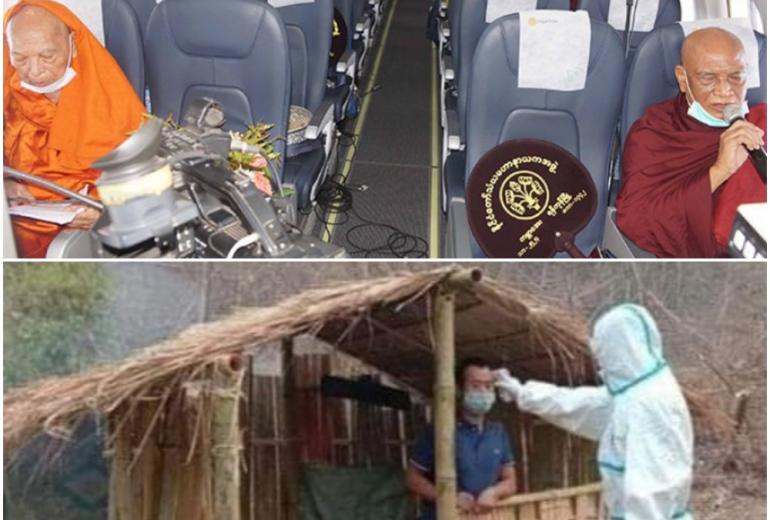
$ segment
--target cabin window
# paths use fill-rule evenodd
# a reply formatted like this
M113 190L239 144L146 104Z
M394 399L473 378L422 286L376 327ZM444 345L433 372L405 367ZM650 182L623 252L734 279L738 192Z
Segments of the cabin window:
M683 21L688 21L700 19L717 18L745 18L751 20L752 25L757 32L765 33L766 6L765 2L758 3L752 0L734 0L714 1L706 2L702 0L680 0Z

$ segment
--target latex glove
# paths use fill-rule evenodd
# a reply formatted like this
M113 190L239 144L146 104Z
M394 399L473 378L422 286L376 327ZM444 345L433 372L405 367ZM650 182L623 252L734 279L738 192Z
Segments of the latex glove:
M501 399L505 402L510 403L516 399L523 385L518 379L510 375L509 371L505 369L494 370L494 374L496 379L495 384L500 394Z

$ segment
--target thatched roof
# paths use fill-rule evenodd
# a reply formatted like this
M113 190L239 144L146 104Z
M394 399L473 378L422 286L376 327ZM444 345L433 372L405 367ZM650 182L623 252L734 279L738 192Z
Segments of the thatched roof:
M441 282L457 275L456 267L353 282L304 292L269 308L243 308L218 321L196 325L176 336L120 362L96 367L83 373L45 379L8 391L4 397L4 441L6 453L10 453L41 431L56 436L65 435L78 420L90 412L110 414L130 402L176 391L184 382L196 379L222 356L242 354L266 344L300 334L315 335L428 395L431 391L433 362L429 320L433 291ZM582 319L521 291L491 280L457 286L456 315L456 346L458 359L468 355L480 355L505 364L517 375L573 384L588 381L592 378L585 323Z

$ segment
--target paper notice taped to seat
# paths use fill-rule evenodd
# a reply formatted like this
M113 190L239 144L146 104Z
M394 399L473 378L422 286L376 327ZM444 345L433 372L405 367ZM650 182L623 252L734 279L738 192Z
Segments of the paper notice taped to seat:
M102 4L101 0L56 0L58 3L63 5L75 14L92 33L103 46L105 42ZM19 0L4 0L4 12L17 3Z
M686 37L693 32L700 29L711 27L717 27L731 32L739 38L743 44L746 59L748 67L747 76L747 88L758 88L761 84L759 62L759 50L756 38L751 22L748 18L732 18L730 19L710 19L684 22L680 22Z
M648 32L654 29L658 13L660 0L635 0L632 9L631 19L633 23L632 27L632 31L637 32ZM608 19L608 23L617 30L624 31L626 26L626 19L628 10L626 0L610 0L609 4Z
M534 10L520 13L519 65L518 76L518 87L562 91L577 91L585 88L591 42L591 26L587 11L578 11Z
M535 10L537 7L537 0L488 0L487 4L485 21L489 24L498 18L519 12Z
M272 6L276 8L281 8L296 5L314 3L315 0L268 0L268 3Z

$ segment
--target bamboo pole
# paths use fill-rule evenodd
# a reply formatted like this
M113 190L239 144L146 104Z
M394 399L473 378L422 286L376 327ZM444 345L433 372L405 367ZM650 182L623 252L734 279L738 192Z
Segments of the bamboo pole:
M214 520L241 520L240 482L241 478L240 460L242 445L239 422L239 412L241 381L243 370L243 361L237 356L227 356L214 365L212 400L212 429L213 489Z
M474 285L482 280L483 276L483 271L479 268L463 268L455 270L441 283L446 291L454 291L464 289L471 290Z
M286 461L283 467L279 469L283 475L286 493L286 501L284 511L284 518L296 518L299 499L298 493L299 471L299 459L292 440L296 437L298 429L296 425L296 417L294 410L297 401L294 380L294 337L289 337L282 340L283 359L282 396L283 430L281 436L281 445L284 452Z
M584 495L593 495L601 493L603 485L599 482L584 485L566 488L549 490L517 495L512 496L502 500L497 504L497 507L508 507L512 506L545 501L549 501L576 497Z
M432 319L435 345L434 361L435 365L434 413L435 479L437 494L436 505L439 520L450 520L456 518L456 478L455 455L455 382L454 378L455 350L454 340L455 294L443 284L434 295Z
M131 459L130 434L129 436L128 427L116 432L113 429L117 420L110 418L110 434L114 435L110 452L111 461L109 497L109 507L108 520L133 520L133 514L132 501L134 498L133 483L128 469Z
M155 520L158 516L160 494L159 475L160 450L157 444L157 430L153 430L153 421L160 408L163 404L159 401L155 402L151 401L142 404L140 408L142 420L141 425L142 435L151 436L138 456L139 457L135 467L135 476L131 474L131 478L140 478L139 489L141 489L141 503L142 509L141 520Z

